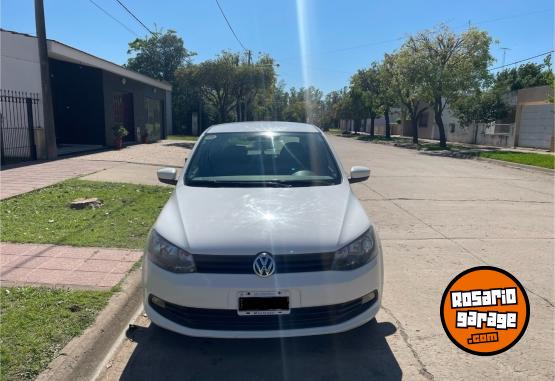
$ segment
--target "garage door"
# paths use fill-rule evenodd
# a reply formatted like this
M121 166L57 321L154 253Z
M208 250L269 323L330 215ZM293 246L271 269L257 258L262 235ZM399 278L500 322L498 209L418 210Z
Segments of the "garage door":
M553 134L554 122L554 110L552 104L545 104L540 105L531 105L523 106L521 116L518 142L518 146L524 147L549 149Z

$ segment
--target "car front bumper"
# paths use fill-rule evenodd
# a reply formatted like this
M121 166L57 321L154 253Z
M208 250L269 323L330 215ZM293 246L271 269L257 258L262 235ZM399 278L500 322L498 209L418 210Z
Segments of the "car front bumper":
M374 318L380 308L383 282L383 265L381 251L374 259L364 267L349 271L334 271L295 273L283 273L264 278L248 274L175 274L162 269L149 261L146 254L143 267L144 297L144 309L153 323L163 328L182 334L193 336L223 338L257 338L302 336L337 333L349 330L362 325ZM290 315L258 316L237 316L238 294L244 291L277 291L284 291L289 295ZM168 304L164 308L152 303L152 295ZM311 316L308 324L306 316Z

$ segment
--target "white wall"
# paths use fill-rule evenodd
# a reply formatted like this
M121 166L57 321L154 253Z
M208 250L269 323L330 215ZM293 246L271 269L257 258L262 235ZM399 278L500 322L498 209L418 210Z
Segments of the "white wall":
M5 31L1 31L0 44L1 61L0 62L0 88L7 90L24 91L42 94L41 87L40 70L38 48L38 43L36 38L26 36Z

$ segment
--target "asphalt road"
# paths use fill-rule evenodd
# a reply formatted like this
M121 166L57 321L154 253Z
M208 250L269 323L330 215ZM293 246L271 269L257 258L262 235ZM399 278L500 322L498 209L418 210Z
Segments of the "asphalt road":
M554 288L553 175L505 167L486 162L429 156L411 150L333 137L332 142L345 167L364 165L372 169L370 181L352 186L378 228L383 241L385 264L385 283L382 309L374 322L347 333L320 337L261 340L218 340L183 337L149 325L148 318L140 315L134 323L138 327L127 332L127 337L109 362L100 379L221 380L368 380L375 377L391 379L460 379L479 378L500 379L554 379ZM452 278L467 268L486 264L503 268L517 277L527 290L531 305L531 318L525 336L510 351L491 357L472 356L455 347L443 332L439 315L439 307L443 291Z

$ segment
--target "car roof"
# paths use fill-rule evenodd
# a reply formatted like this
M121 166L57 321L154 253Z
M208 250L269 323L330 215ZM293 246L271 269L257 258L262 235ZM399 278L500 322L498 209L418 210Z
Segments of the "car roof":
M238 132L310 132L315 133L321 131L316 126L304 123L283 122L275 121L254 121L252 122L239 122L220 124L212 126L206 130L206 133L215 133Z

